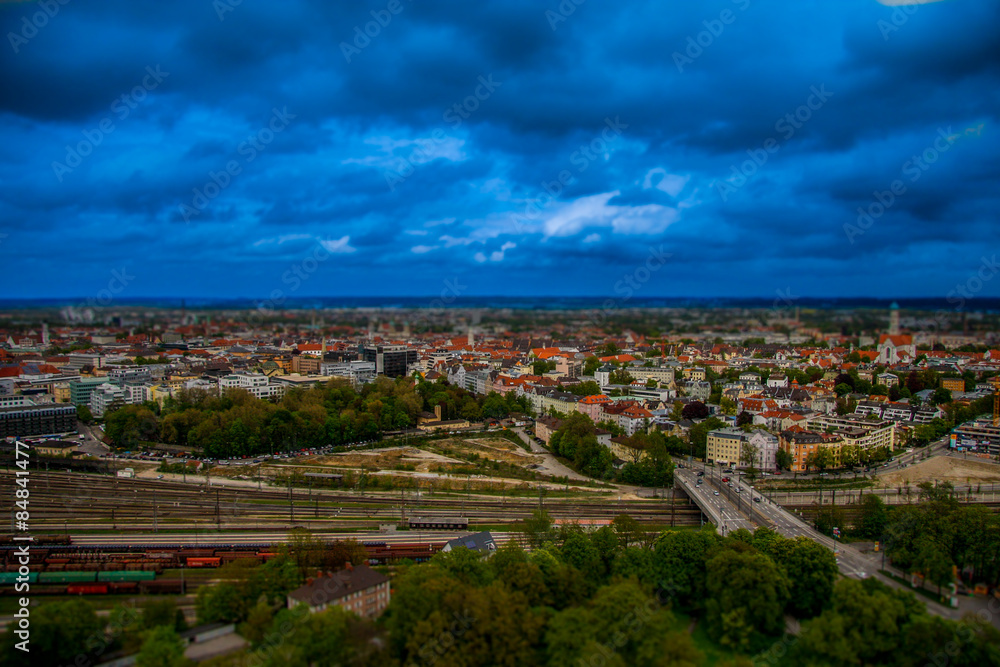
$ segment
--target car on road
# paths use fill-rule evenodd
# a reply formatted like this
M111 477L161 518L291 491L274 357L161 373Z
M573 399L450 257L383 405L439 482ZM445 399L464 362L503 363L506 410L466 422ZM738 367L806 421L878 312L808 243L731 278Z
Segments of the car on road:
M761 498L759 497L754 497L753 500L753 502L759 503L761 502Z
M717 496L721 494L717 490L713 492L713 495Z
M739 494L741 491L740 487L736 487L735 491Z
M698 473L697 471L697 476L699 477L703 477L705 473L703 471L699 471Z

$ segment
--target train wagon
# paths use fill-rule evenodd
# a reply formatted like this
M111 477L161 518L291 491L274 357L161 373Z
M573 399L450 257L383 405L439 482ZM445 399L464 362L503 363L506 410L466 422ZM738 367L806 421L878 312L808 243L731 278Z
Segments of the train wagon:
M97 581L104 582L112 582L147 581L155 579L156 572L147 570L132 570L128 571L110 571L97 573Z
M190 557L186 559L186 565L191 568L208 567L219 567L222 559L218 557L208 557L192 558Z
M56 584L60 583L71 584L96 582L97 572L82 572L76 571L74 572L43 572L39 574L38 582L44 584Z
M97 594L108 594L108 584L72 584L66 587L66 593L70 595L82 595L86 594L90 595Z
M417 517L409 519L408 523L409 529L428 530L468 530L468 518L464 517Z
M160 580L139 582L139 591L144 594L178 594L182 592L182 581L179 579L162 579Z
M140 582L134 581L129 582L112 582L108 584L108 589L110 593L121 594L130 593L134 593L138 591Z
M18 577L22 576L16 572L6 572L0 573L0 585L13 585L19 583ZM29 583L34 583L37 581L38 573L33 572L26 575L26 581Z

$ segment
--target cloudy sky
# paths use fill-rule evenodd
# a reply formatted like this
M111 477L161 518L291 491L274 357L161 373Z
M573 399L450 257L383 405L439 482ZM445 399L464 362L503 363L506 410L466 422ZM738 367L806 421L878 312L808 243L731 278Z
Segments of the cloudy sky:
M7 277L0 288L2 297L80 297L114 286L122 296L212 296L265 298L277 289L287 296L436 295L456 281L468 295L616 295L629 280L641 296L772 296L777 291L809 296L944 296L980 272L982 296L1000 296L1000 277L992 281L1000 207L1000 2L953 0L897 7L901 0L713 0L702 2L503 1L462 3L410 0L339 2L207 0L169 2L52 0L0 3L0 251Z

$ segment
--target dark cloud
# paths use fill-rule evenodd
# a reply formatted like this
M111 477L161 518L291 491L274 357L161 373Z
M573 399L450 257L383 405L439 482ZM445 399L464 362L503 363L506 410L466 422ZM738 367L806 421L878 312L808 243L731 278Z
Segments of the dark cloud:
M610 6L587 2L563 17L556 2L475 3L460 10L445 2L400 0L398 14L386 14L390 1L241 3L222 13L206 1L148 5L123 1L67 4L32 31L37 3L0 4L0 226L0 251L13 274L31 272L32 281L8 281L3 296L53 296L100 289L120 262L136 262L133 295L264 296L282 285L282 273L324 244L335 251L299 290L305 294L437 294L445 279L461 275L471 294L615 294L615 283L661 246L674 256L643 289L651 295L772 295L777 288L804 295L943 295L996 240L1000 89L1000 5L954 0L899 9L875 2L766 4L741 0L714 0L668 8L651 0ZM907 187L860 235L845 232L896 179ZM930 165L912 166L943 134L952 138ZM169 74L143 91L149 67ZM287 120L274 132L275 113Z

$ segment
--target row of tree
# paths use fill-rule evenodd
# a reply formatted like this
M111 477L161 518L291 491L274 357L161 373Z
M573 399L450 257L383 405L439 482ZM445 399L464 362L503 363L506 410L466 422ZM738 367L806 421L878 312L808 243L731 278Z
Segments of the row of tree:
M107 414L105 432L116 446L131 450L146 441L158 441L198 449L213 457L249 456L377 439L383 432L415 427L420 412L430 412L440 406L443 419L463 418L473 422L531 410L528 401L511 393L503 397L495 392L481 397L444 382L428 382L406 378L379 378L356 391L343 380L331 380L327 384L306 389L292 389L277 402L258 399L242 389L230 389L219 395L199 390L185 390L166 400L161 408L158 404L127 405Z

